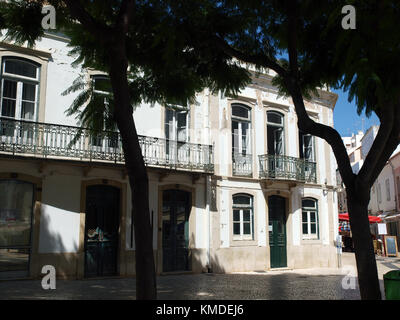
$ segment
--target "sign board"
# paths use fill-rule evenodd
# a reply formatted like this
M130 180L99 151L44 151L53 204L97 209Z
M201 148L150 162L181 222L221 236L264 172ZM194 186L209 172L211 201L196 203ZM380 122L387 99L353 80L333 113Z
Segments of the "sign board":
M379 223L377 224L378 226L378 234L381 235L386 235L387 233L386 223Z
M397 241L396 236L385 236L385 241L387 256L393 256L397 257Z

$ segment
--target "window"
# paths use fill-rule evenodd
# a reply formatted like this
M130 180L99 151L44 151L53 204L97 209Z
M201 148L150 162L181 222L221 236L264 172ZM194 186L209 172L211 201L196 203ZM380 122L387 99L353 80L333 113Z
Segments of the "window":
M26 60L15 58L4 58L2 62L1 93L1 109L0 113L2 117L7 117L11 118L35 121L37 120L37 116L39 84L40 69L39 66L32 62Z
M313 135L307 134L303 133L305 132L299 131L299 135L300 157L302 159L313 162L315 158L314 151L314 139Z
M284 117L281 113L274 111L267 111L267 149L268 154L273 155L284 155Z
M232 104L232 149L233 171L234 175L248 176L252 176L252 163L251 130L251 109L243 105L237 104Z
M381 186L379 182L377 185L377 199L378 203L381 203L382 202L381 191Z
M232 148L233 154L238 155L246 155L251 154L251 117L249 108L241 105L232 105Z
M91 78L93 85L93 99L103 99L99 102L101 103L104 101L105 110L108 109L109 104L109 98L111 94L112 90L111 83L108 77L104 75L92 75ZM115 132L119 129L115 126L113 132L108 133L105 138L104 132L96 136L92 136L91 141L92 146L95 150L100 151L110 148L112 149L118 147L118 134ZM105 111L103 121L104 125L103 126L104 130L106 126L104 122L106 117L106 110Z
M233 195L233 240L254 240L254 225L253 202L253 197L249 195L243 194Z
M175 108L166 108L165 117L165 137L170 140L182 142L189 142L189 109L182 107L177 107Z
M386 187L387 202L388 201L392 200L391 199L390 192L390 188L389 179L386 179L385 183Z
M302 200L302 229L303 239L319 239L319 228L318 213L317 200L310 198L306 198Z

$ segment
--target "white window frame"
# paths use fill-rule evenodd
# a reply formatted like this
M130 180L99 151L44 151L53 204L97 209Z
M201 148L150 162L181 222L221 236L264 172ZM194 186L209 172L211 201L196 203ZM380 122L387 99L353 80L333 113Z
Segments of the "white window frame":
M2 61L1 78L0 115L2 117L19 120L29 121L36 122L38 117L39 95L40 75L40 66L37 64L28 60L16 57L3 57ZM13 81L17 83L16 94L16 98L15 113L14 117L3 116L3 104L4 94L3 96L4 82L6 80ZM34 110L33 119L26 119L21 117L22 109L22 103L24 102L22 97L23 93L23 83L28 84L35 85L35 91ZM5 72L6 61L13 61L25 63L33 65L36 69L36 77L34 78L24 76ZM27 101L31 103L33 101Z
M233 240L254 240L255 236L254 231L255 226L254 225L254 205L253 196L248 194L236 194L232 196L232 232ZM243 218L243 213L246 209L250 211L250 221L245 223L250 223L250 234L244 234L244 224L245 222ZM234 199L238 196L243 196L249 198L249 205L245 204L235 204ZM235 222L240 224L240 234L234 234L234 226ZM239 211L239 221L234 220L234 213L235 209Z
M91 148L95 151L102 152L106 150L113 152L117 147L118 149L119 141L116 141L116 146L112 146L111 144L111 140L94 136L91 136L90 145L91 143ZM107 96L111 96L111 93L106 91L98 90L95 89L95 85L96 79L110 80L111 79L107 76L102 74L95 74L90 76L90 79L93 83L93 92L96 93L105 95L104 100L104 104L109 104L109 102ZM99 144L97 144L93 143L94 139L98 140Z
M318 202L316 199L312 198L302 198L302 209L301 224L301 228L303 240L319 240L319 234L320 230L319 225ZM313 207L303 207L303 200L310 200L314 202L315 206ZM311 223L315 223L316 227L316 231L315 234L311 232ZM311 222L311 213L315 213L315 222ZM308 233L304 233L303 228L303 224L307 224L307 229ZM303 214L306 213L307 215L307 220L305 223L303 220Z
M188 142L190 138L189 134L190 122L190 113L188 108L183 108L175 107L177 108L166 107L165 109L165 113L164 130L165 138L171 141ZM180 114L186 114L186 124L185 128L186 128L185 140L178 140L178 115ZM172 120L168 125L168 135L166 130L167 122L166 124L167 115L168 111L172 113Z
M232 133L232 136L238 136L238 144L236 147L235 144L234 139L232 139L232 148L234 155L238 156L243 155L243 151L246 150L245 155L252 155L252 144L251 133L252 129L251 114L251 109L245 105L239 104L232 104L232 107L239 107L245 109L248 113L248 117L245 118L234 115L231 109L231 119L232 123L237 121L238 125L237 134L233 130L233 124L231 129ZM242 139L244 129L243 128L244 123L248 124L247 132L244 132L246 139L246 146L243 145L243 141ZM236 148L239 151L235 151Z
M267 120L267 131L269 126L275 127L274 134L272 138L274 142L274 148L276 153L276 149L277 143L275 134L280 128L281 132L281 141L282 145L280 154L275 153L275 155L279 155L283 156L286 154L285 137L285 118L284 114L274 110L270 110L266 112ZM268 119L268 115L270 114L274 114L280 117L282 123L278 124L273 122L269 122ZM267 151L268 149L268 139L272 139L270 138L267 133Z

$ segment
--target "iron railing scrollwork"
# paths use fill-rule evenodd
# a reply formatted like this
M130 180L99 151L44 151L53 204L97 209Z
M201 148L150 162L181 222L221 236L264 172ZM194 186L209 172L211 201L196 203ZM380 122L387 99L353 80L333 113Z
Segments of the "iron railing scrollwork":
M233 153L232 156L232 171L233 175L238 176L251 177L253 173L253 158L252 154L246 154L244 155L240 153Z
M104 131L95 134L88 129L79 127L35 122L0 117L0 151L13 154L41 156L45 158L50 157L63 158L67 159L72 158L84 161L111 161L115 163L124 163L124 157L120 133ZM212 145L206 145L174 141L166 139L144 136L139 136L139 142L144 160L147 166L165 167L171 169L180 169L213 173L214 169L213 158L213 149Z
M292 180L304 182L316 183L316 163L302 159L288 156L278 155L271 155L268 154L259 156L260 172L260 179L267 179Z

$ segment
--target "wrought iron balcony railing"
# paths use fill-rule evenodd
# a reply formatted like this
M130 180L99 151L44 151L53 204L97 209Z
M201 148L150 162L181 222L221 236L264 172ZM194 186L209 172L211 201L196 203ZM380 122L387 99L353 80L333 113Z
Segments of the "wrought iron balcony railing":
M280 155L259 155L260 171L260 178L268 179L289 180L304 182L316 183L316 163L308 161L303 159L292 157Z
M103 132L95 136L88 129L77 127L18 120L0 117L0 152L48 158L77 159L84 161L102 161L118 163L124 163L124 156L122 148L121 135L117 132ZM213 147L209 145L195 144L139 135L139 141L146 166L199 171L213 173L214 169L213 158Z
M248 154L244 155L240 153L233 153L232 156L232 172L234 176L238 176L251 177L253 173L253 166L252 164L253 158L251 154Z

